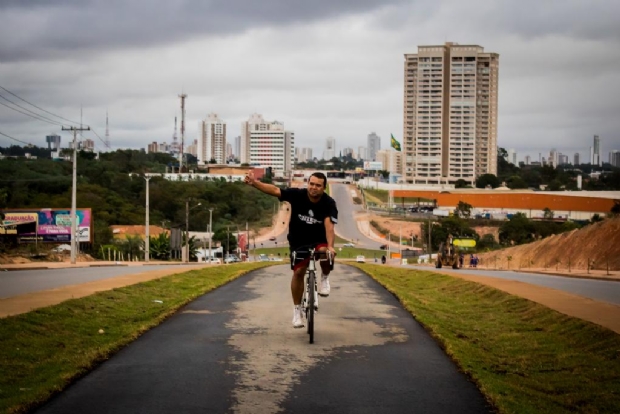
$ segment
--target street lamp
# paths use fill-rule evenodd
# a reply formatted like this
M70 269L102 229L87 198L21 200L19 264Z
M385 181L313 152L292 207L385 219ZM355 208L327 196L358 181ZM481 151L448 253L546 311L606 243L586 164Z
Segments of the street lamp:
M189 198L186 202L186 237L185 246L186 246L184 258L183 262L189 262L190 255L189 252L189 211L202 205L201 204L200 201L197 205L193 206L190 210L189 205Z
M146 196L145 207L146 211L145 216L145 237L146 235L145 244L145 262L149 263L150 259L150 234L149 211L149 180L153 177L147 176L142 177L146 180Z

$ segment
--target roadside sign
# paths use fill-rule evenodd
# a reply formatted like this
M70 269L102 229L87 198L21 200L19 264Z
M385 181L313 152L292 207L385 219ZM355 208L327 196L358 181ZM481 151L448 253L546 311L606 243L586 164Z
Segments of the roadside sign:
M460 247L475 247L476 245L476 240L474 239L454 239L453 241L453 245Z

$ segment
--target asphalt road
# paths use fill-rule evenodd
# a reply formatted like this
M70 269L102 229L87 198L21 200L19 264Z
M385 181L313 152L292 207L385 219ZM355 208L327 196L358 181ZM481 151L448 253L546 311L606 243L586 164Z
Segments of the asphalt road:
M205 413L473 413L491 412L481 393L456 367L429 335L400 305L392 295L356 268L340 265L333 279L331 296L321 300L316 323L315 344L310 345L305 329L292 329L292 311L289 287L290 268L284 265L253 272L195 300L159 326L148 332L39 409L37 413Z
M514 271L501 271L477 269L469 269L465 268L456 270L450 269L445 269L454 272L499 278L523 282L529 284L547 287L599 301L603 301L620 306L620 282L591 279L587 279L529 273ZM411 265L407 265L406 267L424 270L435 270L434 267Z
M80 268L43 269L35 270L25 270L5 272L0 272L0 299L2 299L23 294L83 283L98 280L124 275L140 273L156 270L161 270L171 266L179 266L177 265L146 265L142 266L112 266Z
M354 204L350 192L350 186L343 184L331 184L331 195L336 201L339 213L337 228L337 233L346 239L359 241L356 244L357 246L372 249L379 249L380 243L366 237L358 228L355 218L356 214L363 211L363 206Z

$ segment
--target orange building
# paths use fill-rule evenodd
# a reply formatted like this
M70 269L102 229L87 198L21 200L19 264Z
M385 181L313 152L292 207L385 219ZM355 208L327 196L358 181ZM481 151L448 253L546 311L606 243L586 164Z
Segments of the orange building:
M395 201L400 198L420 198L433 200L438 208L453 210L460 201L469 204L477 210L491 210L509 212L523 211L529 217L535 217L547 208L556 213L565 214L567 218L582 219L587 219L594 214L607 214L615 204L620 203L620 192L546 192L498 190L391 190L390 194Z

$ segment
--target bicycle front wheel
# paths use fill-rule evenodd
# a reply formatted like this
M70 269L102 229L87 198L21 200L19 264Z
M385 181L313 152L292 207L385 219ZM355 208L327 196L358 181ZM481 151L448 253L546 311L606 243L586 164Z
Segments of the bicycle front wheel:
M313 271L309 271L308 280L308 310L307 319L309 339L309 343L312 344L314 341L314 328L315 306L315 291L316 287L315 272Z

